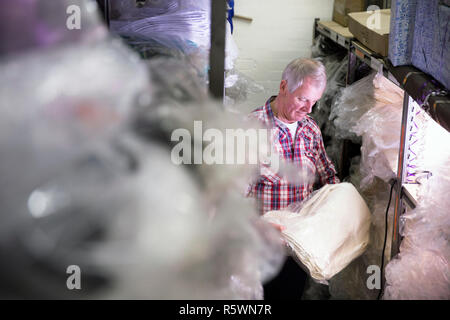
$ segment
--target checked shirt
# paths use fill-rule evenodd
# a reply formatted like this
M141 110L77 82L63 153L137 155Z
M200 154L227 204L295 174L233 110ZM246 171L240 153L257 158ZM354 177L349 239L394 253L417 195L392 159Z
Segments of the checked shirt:
M268 166L261 165L258 179L249 185L245 196L256 198L260 214L273 210L281 210L294 202L303 201L312 193L314 184L318 182L321 186L340 182L336 175L336 171L333 164L326 154L320 129L313 119L307 116L298 123L295 139L291 136L288 128L274 116L270 103L275 97L273 96L261 107L250 113L249 118L258 120L268 128L274 128L274 138L272 142L280 157L280 167L295 168L284 175L283 170L274 171ZM310 178L301 179L295 178L297 171Z

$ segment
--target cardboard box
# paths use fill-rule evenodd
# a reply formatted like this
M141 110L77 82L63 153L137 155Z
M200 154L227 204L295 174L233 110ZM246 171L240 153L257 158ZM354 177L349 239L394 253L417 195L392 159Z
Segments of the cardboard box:
M348 13L353 12L360 12L365 10L365 0L335 0L334 5L333 12L333 16L332 20L340 24L345 27L349 26L348 25Z
M387 56L388 54L390 23L390 9L384 9L384 10L350 13L349 16L349 29L356 39L373 51L383 56Z

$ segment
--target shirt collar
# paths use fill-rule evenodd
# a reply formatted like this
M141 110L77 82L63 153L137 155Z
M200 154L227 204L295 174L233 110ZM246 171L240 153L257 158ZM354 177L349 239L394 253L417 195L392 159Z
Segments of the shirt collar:
M273 127L276 125L277 125L273 112L273 111L270 104L276 97L277 96L271 96L267 101L265 105L266 113L267 118L270 125Z
M276 119L270 104L277 96L271 96L267 101L265 105L266 113L266 115L268 119L268 121L272 127L277 126L283 128L284 130L288 130L288 129L281 121ZM305 124L306 118L307 116L300 121L297 121L297 125L301 127Z

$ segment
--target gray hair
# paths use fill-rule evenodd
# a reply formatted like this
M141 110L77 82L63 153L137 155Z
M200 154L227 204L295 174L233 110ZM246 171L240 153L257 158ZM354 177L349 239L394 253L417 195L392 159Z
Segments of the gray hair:
M326 83L326 73L324 65L320 61L312 59L303 58L299 58L290 62L287 66L283 72L282 76L282 80L286 80L287 82L289 92L293 93L292 92L302 85L305 78L310 78L315 83L319 86L325 87Z

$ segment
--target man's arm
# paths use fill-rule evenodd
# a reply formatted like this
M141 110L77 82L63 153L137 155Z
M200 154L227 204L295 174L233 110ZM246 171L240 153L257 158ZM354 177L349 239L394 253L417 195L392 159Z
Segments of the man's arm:
M326 152L323 142L322 135L320 134L316 136L317 142L317 158L316 167L320 182L322 185L329 184L333 184L340 183L340 181L336 174L337 174L334 166L332 162L329 158Z

